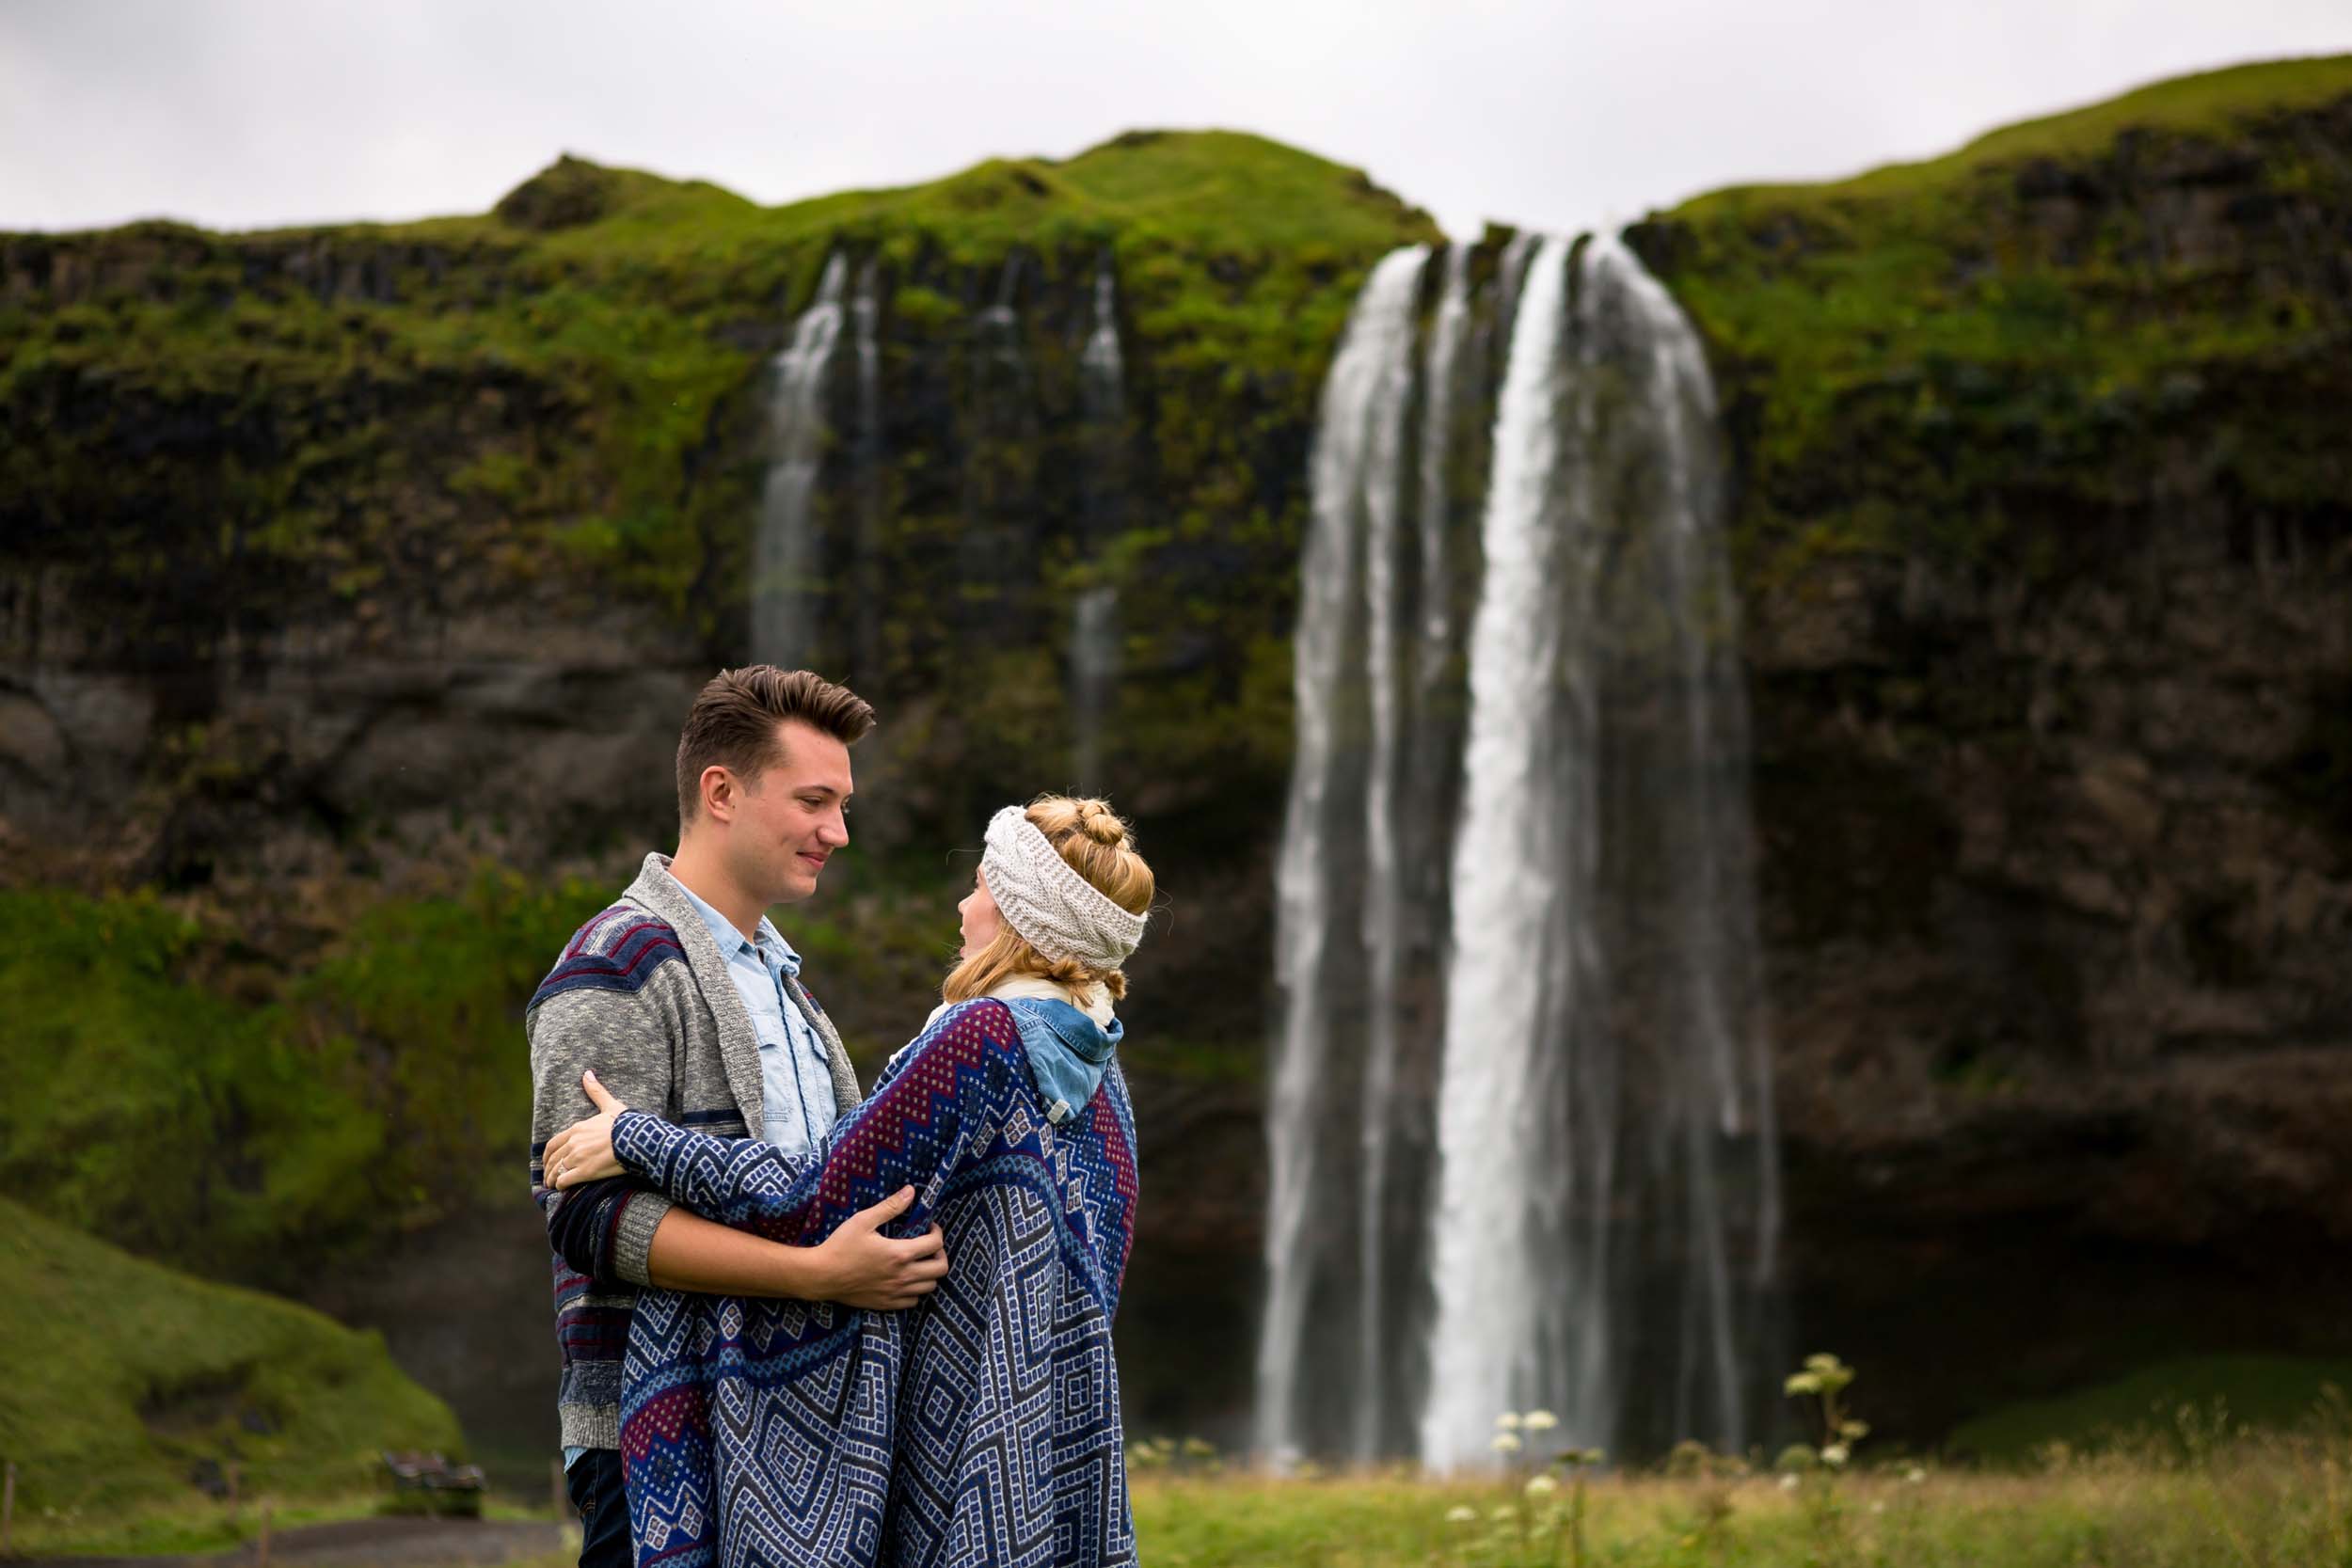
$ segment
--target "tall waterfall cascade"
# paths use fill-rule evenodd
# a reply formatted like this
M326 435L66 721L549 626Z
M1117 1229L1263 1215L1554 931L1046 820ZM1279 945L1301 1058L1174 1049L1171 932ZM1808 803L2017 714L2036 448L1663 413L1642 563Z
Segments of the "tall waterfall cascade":
M1277 879L1279 1029L1268 1117L1267 1299L1259 1351L1257 1439L1267 1456L1414 1454L1441 1471L1489 1464L1499 1413L1549 1408L1558 1446L1658 1449L1687 1436L1735 1449L1758 1433L1779 1356L1773 1286L1780 1203L1766 1032L1757 991L1745 714L1711 388L1697 337L1666 292L1618 240L1518 237L1500 251L1401 249L1376 266L1353 312L1323 391L1295 638L1296 748Z
M1269 1293L1258 1364L1260 1449L1279 1455L1297 1449L1307 1347L1329 1231L1324 1218L1339 1189L1324 1146L1322 1081L1340 1022L1320 1006L1326 993L1340 989L1329 973L1334 931L1351 901L1346 871L1327 851L1333 838L1345 831L1350 778L1336 708L1351 685L1360 701L1360 561L1368 510L1382 509L1392 531L1409 399L1418 290L1429 252L1414 246L1390 255L1375 269L1351 315L1324 388L1311 475L1311 507L1304 546L1295 657L1295 750L1276 883L1278 924L1276 968L1284 1000L1281 1051L1276 1061L1269 1106L1270 1185L1264 1241Z
M815 495L828 435L825 381L843 324L849 261L837 250L824 266L816 297L796 322L790 342L771 360L767 415L767 461L754 555L751 638L754 657L787 669L803 664L814 640L818 554L814 514Z

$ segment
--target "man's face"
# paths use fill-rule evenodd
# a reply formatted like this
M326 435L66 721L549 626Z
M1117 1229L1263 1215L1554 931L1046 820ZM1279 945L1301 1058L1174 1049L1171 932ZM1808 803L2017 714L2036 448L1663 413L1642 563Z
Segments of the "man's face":
M787 721L777 727L782 757L739 788L726 852L737 883L766 905L797 901L812 895L828 857L849 842L845 812L853 788L849 752L845 744L813 726Z

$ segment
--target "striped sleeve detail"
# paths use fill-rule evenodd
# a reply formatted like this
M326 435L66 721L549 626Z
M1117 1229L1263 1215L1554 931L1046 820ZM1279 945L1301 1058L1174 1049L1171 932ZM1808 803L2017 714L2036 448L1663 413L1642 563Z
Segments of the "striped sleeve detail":
M607 1364L616 1370L624 1357L631 1315L631 1305L610 1296L596 1297L593 1281L570 1267L559 1254L552 1260L557 1338L566 1372L580 1369L590 1382L598 1381L602 1373L585 1370Z
M685 953L672 927L659 918L630 905L616 905L603 911L581 927L532 996L530 1006L533 1009L553 997L578 990L636 992L668 961L685 962Z

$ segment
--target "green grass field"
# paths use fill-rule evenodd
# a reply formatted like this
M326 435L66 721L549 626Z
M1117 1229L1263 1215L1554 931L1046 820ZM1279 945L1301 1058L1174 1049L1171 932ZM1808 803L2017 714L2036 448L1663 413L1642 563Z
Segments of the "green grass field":
M1720 1484L1642 1479L1594 1481L1587 1497L1581 1563L1629 1568L2336 1568L2352 1562L2352 1490L2341 1446L2331 1456L2270 1450L2189 1470L2123 1463L2079 1465L2034 1477L1931 1474L1909 1482L1901 1470L1847 1478L1834 1489L1786 1490L1769 1478ZM1134 1490L1139 1560L1151 1568L1566 1568L1580 1560L1572 1536L1550 1517L1565 1505L1533 1512L1514 1505L1503 1484L1447 1486L1396 1477L1289 1482L1225 1477L1137 1478ZM566 1568L568 1559L549 1558L529 1568Z
M2185 1568L2206 1564L2338 1568L2352 1561L2352 1449L2313 1444L2250 1447L2196 1466L2162 1466L2137 1460L2078 1462L2038 1475L1925 1474L1914 1482L1901 1466L1786 1489L1771 1477L1715 1483L1641 1478L1596 1480L1587 1496L1582 1562L1641 1568L1824 1568L1844 1564L1881 1568ZM1509 1485L1446 1486L1401 1479L1297 1482L1200 1478L1138 1481L1135 1494L1140 1559L1155 1568L1224 1568L1247 1564L1379 1568L1410 1564L1565 1564L1578 1560L1562 1492L1527 1508Z

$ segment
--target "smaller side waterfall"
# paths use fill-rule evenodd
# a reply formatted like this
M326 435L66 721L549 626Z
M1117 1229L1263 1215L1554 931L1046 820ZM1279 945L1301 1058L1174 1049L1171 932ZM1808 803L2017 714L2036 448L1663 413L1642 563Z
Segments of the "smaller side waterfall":
M1041 453L1046 426L1029 337L1036 325L1028 314L1038 264L1017 248L1004 258L989 302L973 310L957 394L962 520L952 547L961 591L948 615L953 636L978 643L994 639L994 627L1006 613L1033 614L1043 607L1033 597L1043 570Z
M855 593L853 668L860 684L872 688L882 684L882 628L884 608L883 546L885 436L882 423L880 343L880 261L870 257L860 269L850 308L855 353L857 404L856 449L858 518L854 577Z
M1118 326L1116 279L1111 257L1106 252L1099 261L1093 287L1092 326L1081 356L1087 411L1090 420L1118 419L1123 410L1123 358Z
M1019 387L1026 382L1027 371L1017 311L1023 265L1023 254L1017 250L1008 255L999 275L994 300L977 313L976 322L981 351L987 365L987 373L1006 387Z
M1099 571L1104 550L1123 528L1126 430L1125 370L1118 322L1116 278L1111 256L1106 252L1099 261L1094 281L1091 327L1080 358L1081 403L1085 423L1083 500L1084 550ZM1074 788L1090 794L1104 789L1102 744L1104 728L1111 722L1119 675L1120 637L1117 584L1100 579L1078 593L1073 605L1071 665Z
M805 661L813 648L820 561L813 516L814 494L829 433L824 400L827 372L841 328L848 261L836 251L825 264L815 301L798 319L790 343L771 360L767 437L768 458L754 558L751 630L754 658L791 669Z

